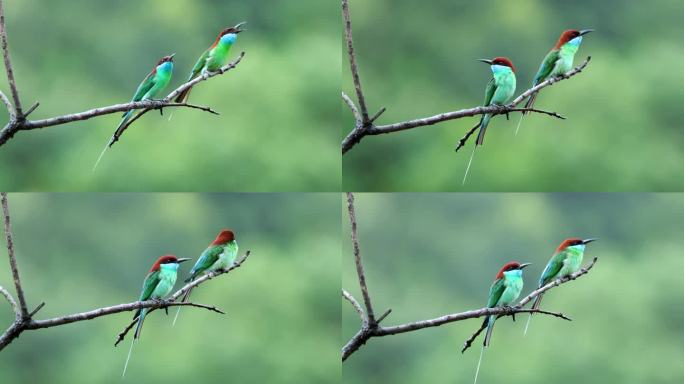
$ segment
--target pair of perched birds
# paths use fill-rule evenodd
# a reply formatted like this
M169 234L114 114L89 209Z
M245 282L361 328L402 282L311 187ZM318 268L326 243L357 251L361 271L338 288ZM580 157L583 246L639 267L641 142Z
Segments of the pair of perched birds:
M233 265L237 257L238 247L234 233L230 230L225 229L220 231L216 238L202 253L190 272L190 276L184 281L188 283L201 275L216 271L228 270ZM156 300L161 301L170 294L177 280L177 271L181 263L191 259L187 258L178 258L172 254L159 257L149 271L144 280L142 290L139 301ZM135 311L134 319L138 318L133 340L139 339L145 317L148 311L147 307ZM188 301L192 288L186 291L181 300L183 302ZM133 343L132 343L124 369L123 374L125 374ZM174 326L180 311L180 306L173 321Z
M200 56L192 70L187 81L190 81L197 77L206 73L211 73L219 71L227 62L230 49L235 43L237 39L237 35L245 30L241 28L246 22L241 22L235 26L227 28L220 32L213 44ZM173 62L174 54L161 58L152 70L144 79L138 87L130 102L136 102L146 100L152 100L167 86L171 79L174 65ZM114 144L119 138L125 129L127 121L132 117L133 110L129 110L124 115L114 134L100 155L93 169L95 169L106 150ZM192 86L178 95L173 101L177 103L183 103L187 101Z
M562 32L556 44L545 57L536 74L533 81L533 87L551 78L562 76L572 69L575 55L578 50L584 36L594 30L590 29L581 30L572 29ZM516 89L516 81L515 68L511 60L505 57L497 57L493 59L479 59L479 61L489 64L493 73L493 77L486 86L484 106L498 105L503 107L513 96ZM489 122L492 116L491 114L483 114L479 123L479 131L473 153L476 147L483 145L484 137ZM533 108L537 95L537 91L528 98L525 108ZM516 135L522 121L522 116L516 129ZM472 154L466 172L466 177L472 160ZM522 112L523 116L530 112Z
M541 275L538 286L540 288L554 281L571 275L579 271L582 263L586 245L596 240L592 238L587 239L575 238L568 238L561 243L547 264ZM510 307L519 297L523 288L522 270L531 263L509 262L500 269L489 291L487 308ZM482 327L487 329L483 343L482 352L490 343L494 324L498 316L490 315L485 318ZM532 309L539 309L543 293L535 297ZM475 381L476 383L482 357L481 353L476 372ZM530 313L524 332L526 334L528 329L532 313Z

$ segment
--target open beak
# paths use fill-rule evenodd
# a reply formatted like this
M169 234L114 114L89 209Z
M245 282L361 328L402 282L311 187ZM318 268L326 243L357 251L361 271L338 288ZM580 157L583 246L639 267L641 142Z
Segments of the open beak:
M582 240L583 244L585 244L585 245L594 241L598 240L598 238L588 238L590 239L586 239Z
M174 60L173 59L176 53L172 53L174 54L169 55L170 60Z
M179 258L178 260L177 258L177 263L181 263L192 259L190 258Z
M491 65L492 65L492 60L486 59L477 59L477 61L483 62L488 64Z
M581 36L585 35L594 31L593 29L586 29L584 30L580 30L579 35Z
M520 264L519 270L520 269L522 269L532 264L533 263L524 263Z
M242 29L241 27L246 24L246 21L244 21L239 23L233 27L236 31L236 33L240 33L241 32L246 31L246 29Z

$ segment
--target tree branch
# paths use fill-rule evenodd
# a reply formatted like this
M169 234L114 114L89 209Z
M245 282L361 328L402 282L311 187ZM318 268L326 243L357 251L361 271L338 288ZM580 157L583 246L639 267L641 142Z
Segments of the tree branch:
M13 115L15 119L23 120L22 108L18 92L15 81L9 53L4 11L4 4L3 0L0 0L0 42L2 49L3 56L9 84L14 102L14 108L8 108L11 117Z
M362 294L366 310L367 321L371 326L376 323L371 301L366 282L364 269L361 261L357 230L357 226L354 205L354 197L352 193L347 193L348 209L351 225L351 236L357 273Z
M100 116L140 109L144 110L138 115L146 113L150 110L161 109L167 107L183 107L197 109L210 113L219 115L218 113L209 107L196 105L187 103L178 103L173 101L174 98L184 91L194 86L215 76L221 75L235 68L241 61L245 54L244 50L234 61L226 65L216 72L211 72L203 73L199 76L181 85L167 95L164 99L158 100L149 100L119 104L96 108L81 112L75 113L39 120L29 120L11 119L5 127L0 132L0 146L4 145L11 138L19 131L30 130L55 126L66 124L71 122L87 120ZM132 121L129 121L125 127L131 126ZM37 106L36 104L28 113L32 112ZM140 117L136 116L135 120Z
M445 315L435 318L416 321L394 326L382 326L378 324L391 311L388 311L374 323L365 322L363 315L361 328L343 347L341 353L343 362L369 340L374 337L380 337L415 331L426 328L441 326L448 323L457 322L469 319L493 315L500 316L513 316L518 313L537 313L557 317L568 321L572 320L562 313L536 309L527 309L523 307L537 296L553 288L587 274L597 261L596 256L588 265L572 275L556 280L532 292L519 301L515 307L505 307L483 308ZM357 259L357 270L361 260L356 258L358 244L356 232L356 219L353 204L353 195L348 193L349 213L352 224L352 240L354 247L355 259ZM485 327L480 327L465 343L462 352L468 348ZM343 289L343 296L348 299L359 313L360 307L357 302L355 306L352 298L348 298Z
M17 296L19 302L21 317L26 319L28 316L28 311L21 283L18 269L14 252L13 240L11 230L10 215L8 207L7 196L7 192L1 192L0 196L4 219L4 226L9 260Z
M353 307L357 312L361 318L362 322L367 322L367 319L365 317L363 310L358 302L350 293L343 289L342 290L342 295ZM12 298L10 297L7 299L9 300Z
M228 269L210 272L186 284L165 300L156 300L138 301L94 309L89 311L41 320L33 320L33 316L44 306L44 301L29 313L26 307L14 255L10 223L10 218L7 201L7 194L3 191L0 195L4 217L5 231L10 262L20 304L18 305L10 293L4 287L0 286L0 294L6 298L15 313L15 320L10 326L0 337L0 352L24 331L54 327L81 321L89 320L108 315L145 308L149 308L151 312L160 308L167 308L173 306L188 306L206 309L218 313L225 314L223 311L214 306L190 302L175 302L186 291L196 287L212 278L229 272L240 267L252 252L248 251ZM136 320L134 319L119 335L118 344L132 327Z
M486 107L482 106L443 113L428 117L415 119L392 124L376 126L372 123L386 108L381 109L373 118L369 120L365 107L365 101L361 88L355 56L352 44L351 23L349 15L347 0L343 0L342 5L345 27L345 36L347 43L347 49L355 87L361 110L361 119L356 112L352 101L347 97L345 101L354 114L355 122L354 129L342 140L342 155L346 153L362 140L367 135L379 135L411 129L419 127L433 125L441 122L489 113L496 114L515 112L531 112L544 114L561 119L565 118L556 113L532 108L514 108L526 98L542 89L559 81L567 79L581 72L588 64L591 58L587 57L583 63L561 76L551 78L525 91L508 104L504 106L498 106L494 105ZM468 137L472 134L473 128L460 142L456 150L463 146Z

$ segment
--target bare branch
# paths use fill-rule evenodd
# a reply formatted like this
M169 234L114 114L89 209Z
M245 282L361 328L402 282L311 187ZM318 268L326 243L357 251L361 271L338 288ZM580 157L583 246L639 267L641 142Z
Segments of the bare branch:
M348 106L352 112L356 121L361 123L362 119L362 118L359 112L354 103L348 95L344 92L342 92L342 98Z
M9 116L9 120L10 122L16 120L15 110L7 96L1 91L0 92L0 99L5 105L7 109Z
M12 309L15 314L15 318L19 319L21 317L21 313L17 304L13 297L12 297L10 292L6 289L4 287L0 286L0 294L2 294L7 300L12 308Z
M555 112L529 108L517 108L515 107L528 97L544 88L552 85L562 80L569 79L582 71L588 64L592 57L588 57L582 63L562 76L551 78L525 91L508 104L504 106L500 106L494 105L486 107L481 106L442 113L428 117L415 119L392 124L378 126L371 124L360 131L357 124L343 142L342 147L343 154L356 145L364 136L371 135L378 135L396 132L420 127L433 125L446 121L485 114L489 113L494 114L498 114L510 112L531 112L543 114L561 119L565 118Z
M376 323L370 297L366 283L364 269L361 261L357 230L357 226L354 205L354 197L352 193L347 193L348 209L351 225L351 236L355 261L360 287L365 304L368 322L371 326Z
M222 67L219 71L203 73L199 76L181 85L170 93L164 99L158 100L149 100L119 104L96 108L81 112L75 113L39 120L11 120L0 132L0 146L4 144L10 139L19 131L50 127L66 124L72 122L87 120L100 116L140 109L144 110L143 113L153 109L161 109L167 107L184 107L202 110L209 113L218 114L217 112L208 107L185 103L178 103L173 101L174 98L184 91L194 86L215 76L221 75L235 68L241 61L245 54L244 50L234 61ZM26 115L34 110L38 105L34 105ZM130 126L131 122L130 120L127 126Z
M364 323L367 321L363 312L363 310L358 302L350 293L343 289L342 290L342 295L353 307L359 315L361 319Z
M9 84L14 102L14 113L15 119L23 120L22 108L18 92L15 81L9 53L7 35L5 23L4 6L3 0L0 0L0 41Z
M21 316L25 318L28 317L28 311L21 283L18 269L14 252L13 240L11 230L10 216L9 212L6 192L2 192L0 195L4 219L4 227L9 260L14 281L21 312Z
M350 67L361 114L363 123L367 123L369 119L368 113L363 93L361 88L361 84L355 57L353 45L353 40L351 22L349 10L348 0L342 0L342 10L345 28L345 38Z

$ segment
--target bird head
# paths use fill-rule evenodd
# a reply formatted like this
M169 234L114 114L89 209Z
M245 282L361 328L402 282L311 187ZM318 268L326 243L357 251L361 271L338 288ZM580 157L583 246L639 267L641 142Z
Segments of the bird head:
M235 238L234 233L230 230L224 229L220 231L220 232L212 243L212 245L222 245L235 240Z
M172 54L167 56L165 56L159 60L158 64L157 64L158 66L163 64L167 62L173 62L173 58L175 55L175 53Z
M215 44L217 44L219 41L223 43L232 44L236 41L237 35L246 30L241 28L246 22L240 22L236 26L227 28L222 31L219 35Z
M187 258L177 258L176 256L172 255L164 255L157 259L157 261L155 262L150 270L150 272L158 271L160 268L162 264L179 264L191 259Z
M558 49L565 44L573 40L577 41L579 43L582 39L574 40L594 31L593 29L575 30L577 29L570 29L564 31L560 36L555 48Z
M596 238L580 239L582 238L572 237L574 238L569 238L564 240L559 246L556 251L556 253L560 252L570 247L579 247L583 248L587 244L597 240Z
M504 57L496 57L496 58L489 60L491 59L479 59L477 60L488 64L491 66L501 66L508 67L514 72L515 72L515 68L512 62L508 58Z
M517 270L521 270L530 265L532 263L526 263L510 262L506 264L501 268L496 276L496 280L504 277L504 273L507 272Z

